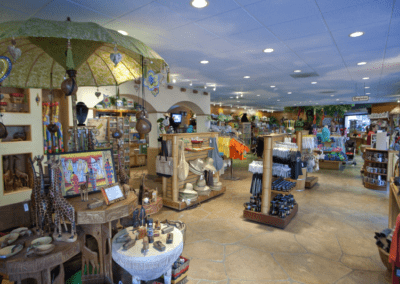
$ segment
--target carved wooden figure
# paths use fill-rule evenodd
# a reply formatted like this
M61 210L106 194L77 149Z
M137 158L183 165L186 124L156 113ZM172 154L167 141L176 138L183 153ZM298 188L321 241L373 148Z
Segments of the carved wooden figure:
M121 149L120 142L118 142L118 178L120 185L129 184L129 176L126 174L124 165L122 161L121 160Z
M30 215L31 213L31 219L33 224L36 229L37 232L39 228L38 215L38 207L39 207L37 203L38 202L39 188L39 179L37 175L36 170L34 166L34 163L30 157L29 156L29 160L32 170L33 186L31 194L31 210Z
M89 184L89 177L90 175L88 171L85 175L86 179L86 180L85 184L81 185L79 189L82 201L88 201Z
M43 221L40 221L40 224L42 224L41 230L41 234L43 235L43 231L46 226L49 232L51 231L52 219L53 206L51 198L45 191L44 174L42 162L44 160L44 156L42 154L41 158L40 156L36 156L35 161L36 159L39 170L39 191L40 201L39 210L41 214L41 217Z
M89 275L89 263L92 267L92 273L90 274L100 274L100 267L98 257L98 253L91 250L85 246L83 246L82 251L82 275L85 275L84 270L85 272L85 264L86 266L87 271L86 275Z

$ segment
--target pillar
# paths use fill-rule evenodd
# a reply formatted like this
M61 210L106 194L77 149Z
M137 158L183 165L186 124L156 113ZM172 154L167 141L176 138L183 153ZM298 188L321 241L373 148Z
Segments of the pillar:
M201 115L197 114L196 120L197 124L197 133L200 133L209 132L210 126L210 121L208 120L208 116L210 115L203 114Z
M147 162L148 174L151 175L156 175L156 156L158 155L159 151L159 144L158 140L159 136L160 133L159 128L157 121L160 118L164 118L164 113L148 113L148 118L152 125L152 129L150 133L149 134L149 146L147 152Z

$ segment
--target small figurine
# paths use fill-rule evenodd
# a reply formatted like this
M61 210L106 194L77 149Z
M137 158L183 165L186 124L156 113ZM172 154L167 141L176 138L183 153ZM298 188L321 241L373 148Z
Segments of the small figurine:
M167 236L166 243L168 244L172 244L173 242L173 233L168 233Z
M79 189L82 201L88 201L89 184L89 172L85 173L86 181L84 184L80 185Z
M147 237L146 236L143 240L143 244L142 253L146 254L148 252L149 248L149 241Z
M155 241L153 245L155 249L157 249L159 251L165 251L165 247L166 248L164 244L160 241Z
M166 234L171 232L175 229L173 228L175 227L167 225L166 227L161 230L162 232L162 234Z
M120 236L116 239L116 243L125 243L131 240L131 236L130 238L129 233L125 233L127 234L124 234Z
M147 218L147 235L149 238L150 243L152 243L152 241L151 241L153 237L153 219L151 218Z
M137 239L142 239L146 237L146 228L144 227L140 227L138 230L138 234Z
M139 225L141 226L145 226L146 224L146 212L144 208L143 207L140 209L139 220Z
M159 237L160 235L160 231L156 230L158 231L154 231L154 235L152 236L156 237Z
M126 250L130 249L132 247L136 244L136 237L132 239L131 239L123 245L123 249Z
M160 230L161 229L159 220L157 219L155 222L154 228L155 226L155 230Z
M135 229L139 227L140 226L139 217L139 209L136 208L133 213L133 228L135 228Z

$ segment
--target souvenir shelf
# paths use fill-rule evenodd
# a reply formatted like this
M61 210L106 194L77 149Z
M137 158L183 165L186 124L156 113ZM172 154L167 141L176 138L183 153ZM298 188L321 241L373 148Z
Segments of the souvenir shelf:
M13 205L11 204L21 203L20 207L23 208L23 203L29 203L25 200L30 200L32 179L29 175L29 162L26 158L44 154L43 150L42 117L42 89L30 89L8 88L2 87L1 92L4 96L3 101L7 101L9 98L8 94L15 93L21 93L25 94L25 112L2 112L3 116L2 119L5 126L10 128L9 134L15 130L25 130L27 135L27 139L23 141L8 142L9 137L5 138L0 144L0 154L1 158L0 165L0 206ZM20 159L15 159L18 175L23 178L18 178L14 188L14 181L11 189L11 181L7 173L9 169L7 163L10 156L15 156ZM8 181L7 190L5 188L5 179ZM28 182L26 182L25 175L28 175ZM39 98L39 103L35 102L37 97ZM13 165L10 171L14 171ZM21 183L24 185L21 187Z
M372 160L365 158L363 167L364 171L363 170L364 178L364 186L367 188L377 190L386 190L393 173L394 164L394 158L398 151L386 150L379 150L372 148L366 148L365 155L366 158L369 154L372 155L371 159L375 159L374 154L382 154L382 156L387 158L387 162L385 162L383 157L382 162ZM378 180L378 175L383 180L387 183L384 185L377 185L376 183L372 183L370 179ZM367 167L379 169L380 173L373 171L368 171Z
M389 221L388 219L389 228L393 228L396 224L396 219L398 215L399 213L400 215L400 199L399 190L397 186L396 187L393 176L390 180L389 197Z
M10 88L4 87L2 88L1 89L0 94L4 96L4 98L0 101L7 103L2 105L3 108L4 106L4 112L2 109L2 112L7 113L30 113L31 106L30 102L31 98L29 89L14 88Z
M288 193L277 191L271 189L273 180L272 171L273 151L273 147L275 142L282 142L287 136L287 134L271 134L266 136L262 136L264 139L263 168L262 187L262 191L261 212L256 212L244 209L243 213L243 217L247 219L268 225L280 228L285 228L297 213L298 209L298 204L295 205L291 213L287 217L283 218L276 216L269 215L270 209L271 201L275 195L280 194L288 194ZM297 132L297 144L299 149L301 149L301 132Z
M131 110L119 109L99 109L93 108L93 117L97 117L110 116L122 117L130 115L135 114L139 111L135 110Z
M180 211L187 207L186 203L179 200L179 190L183 188L186 183L190 183L195 184L199 176L189 171L189 175L185 181L178 180L177 172L174 170L174 175L170 178L162 177L163 201L163 205ZM203 147L208 147L210 138L215 137L218 141L218 133L212 132L208 133L193 133L171 134L162 134L161 136L163 140L169 140L172 142L172 146L173 168L177 170L178 160L178 142L182 139L188 140L192 137L197 137L204 140ZM226 191L226 187L223 186L220 191L215 191L211 190L209 196L198 196L197 200L188 206L192 206L199 203L220 195ZM194 152L185 151L185 158L187 162L200 158L201 159L205 159L208 155L208 151ZM215 175L219 178L219 171Z

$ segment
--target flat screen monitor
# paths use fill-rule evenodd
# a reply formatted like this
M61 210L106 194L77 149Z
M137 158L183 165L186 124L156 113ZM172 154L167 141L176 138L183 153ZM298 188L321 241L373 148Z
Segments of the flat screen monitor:
M177 122L178 124L182 122L182 115L180 114L172 114L172 118L176 124Z

